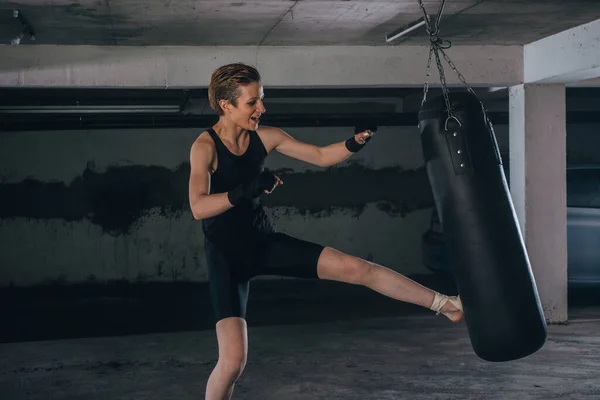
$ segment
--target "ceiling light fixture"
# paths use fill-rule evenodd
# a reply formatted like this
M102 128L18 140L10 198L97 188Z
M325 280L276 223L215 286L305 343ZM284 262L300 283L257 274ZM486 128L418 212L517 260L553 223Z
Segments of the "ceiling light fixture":
M402 27L397 30L386 36L386 42L390 42L395 40L425 25L425 21L423 17L405 27Z

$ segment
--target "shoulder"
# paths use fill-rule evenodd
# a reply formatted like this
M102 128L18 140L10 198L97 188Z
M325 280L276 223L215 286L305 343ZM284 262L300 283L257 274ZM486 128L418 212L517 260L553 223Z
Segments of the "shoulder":
M208 132L209 131L204 131L196 138L191 147L190 153L190 157L194 159L202 159L212 163L216 157L216 147L214 141Z
M192 152L197 152L214 151L216 147L214 141L208 132L209 131L203 131L194 141L191 148Z
M280 128L279 128L271 126L260 126L257 130L256 132L260 135L273 136L283 135L286 133Z
M284 131L285 130L276 127L268 126L260 126L256 131L261 140L266 148L267 152L269 152L276 147L283 141L291 137Z

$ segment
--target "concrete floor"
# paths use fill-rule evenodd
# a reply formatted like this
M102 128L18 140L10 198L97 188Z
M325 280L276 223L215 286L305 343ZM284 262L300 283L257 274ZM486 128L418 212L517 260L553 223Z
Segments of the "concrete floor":
M287 400L314 399L376 400L395 399L579 399L600 399L600 381L596 373L600 368L600 306L587 304L579 298L571 308L569 324L549 326L549 338L545 346L535 354L522 360L498 364L486 362L474 356L464 322L456 325L426 310L391 302L350 286L333 286L341 291L347 290L346 297L330 298L331 305L318 307L304 301L296 304L294 310L305 310L294 323L277 317L272 324L260 323L260 315L270 313L272 319L277 314L255 300L254 324L249 327L249 362L237 386L234 399ZM186 331L121 335L115 330L111 336L58 338L50 340L6 341L0 345L0 400L38 399L151 400L157 399L203 399L205 382L217 358L215 334L211 328ZM355 309L354 318L335 312L340 309ZM73 313L72 327L82 321ZM293 303L285 303L280 315ZM312 288L315 297L324 297ZM270 302L281 308L281 301ZM295 296L304 296L299 289Z
M496 364L484 362L473 355L464 324L456 325L434 315L365 319L360 321L256 327L250 329L250 349L249 362L236 390L236 399L340 399L355 400L375 399L600 399L600 381L596 373L600 368L600 336L600 309L581 311L567 326L550 326L548 343L536 354L518 361ZM130 399L202 399L206 379L216 359L215 337L212 331L189 332L4 344L0 346L0 391L2 399Z

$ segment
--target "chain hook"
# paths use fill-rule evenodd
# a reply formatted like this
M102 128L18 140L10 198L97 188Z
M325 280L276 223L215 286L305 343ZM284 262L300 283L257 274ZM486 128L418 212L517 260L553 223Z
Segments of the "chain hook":
M458 129L462 127L462 125L460 121L457 117L453 115L449 115L446 119L444 128L447 133L448 129L448 125L449 121L454 120L455 120L458 125ZM451 129L454 130L456 130L456 128Z

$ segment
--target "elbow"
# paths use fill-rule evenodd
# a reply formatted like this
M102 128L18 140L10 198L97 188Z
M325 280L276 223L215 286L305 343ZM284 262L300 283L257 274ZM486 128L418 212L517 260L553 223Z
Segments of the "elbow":
M329 167L335 165L335 163L328 159L325 153L321 150L320 155L314 164L319 167Z
M209 215L207 215L206 211L201 209L201 208L196 205L196 206L191 208L192 213L194 220L201 220L205 219L209 217Z
M320 159L316 164L317 166L326 168L329 167L336 165L338 163L324 159Z
M195 221L196 220L201 220L205 218L205 216L198 204L197 205L197 202L190 205L192 215Z

